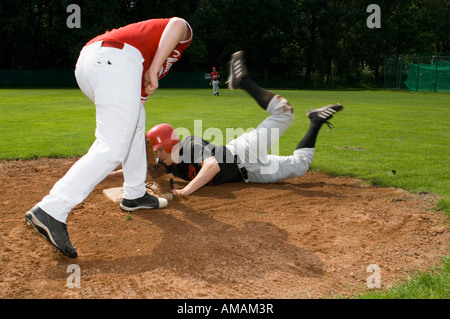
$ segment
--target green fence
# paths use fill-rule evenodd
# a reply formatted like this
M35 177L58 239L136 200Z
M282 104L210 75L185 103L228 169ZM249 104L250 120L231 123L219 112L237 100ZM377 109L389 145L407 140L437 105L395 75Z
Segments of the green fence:
M162 88L205 88L209 87L210 79L206 77L209 76L209 73L206 74L201 72L169 72L166 76L159 81L159 86Z
M78 87L73 70L0 70L0 88L63 88ZM159 84L161 88L208 88L210 80L206 77L205 73L199 72L170 72L167 76L160 80Z
M428 53L426 54L405 54L389 55L385 57L384 80L384 88L386 89L418 91L423 92L450 92L450 53Z
M0 70L0 87L5 88L33 88L56 87L77 87L77 85L73 70L4 70Z

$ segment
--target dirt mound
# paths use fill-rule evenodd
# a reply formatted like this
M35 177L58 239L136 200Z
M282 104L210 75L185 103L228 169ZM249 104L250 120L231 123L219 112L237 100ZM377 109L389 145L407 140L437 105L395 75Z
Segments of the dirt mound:
M407 278L408 273L437 264L448 251L449 230L444 216L433 211L435 203L432 197L415 195L399 189L370 187L359 180L343 177L331 177L322 173L309 172L306 176L274 184L250 184L238 183L204 188L189 197L172 200L166 209L131 213L131 218L103 195L103 189L122 186L122 175L110 176L97 186L88 198L73 210L68 219L69 236L79 255L78 259L69 259L58 253L24 221L24 213L38 202L65 173L77 159L39 159L0 162L1 221L0 226L0 298L319 298L337 295L348 296L367 289L367 282L376 274L382 289ZM72 288L74 270L68 265L75 265L80 271L79 287ZM175 178L175 188L181 187L185 182ZM164 175L162 183L168 183L169 177Z

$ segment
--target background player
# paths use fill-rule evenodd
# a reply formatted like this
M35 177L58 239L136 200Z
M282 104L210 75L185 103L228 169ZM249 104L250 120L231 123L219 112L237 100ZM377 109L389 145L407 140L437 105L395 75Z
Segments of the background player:
M73 258L78 256L76 250L70 242L66 226L66 220L71 210L88 196L95 186L121 163L124 175L122 209L131 210L147 208L161 208L167 205L167 200L154 197L146 192L145 182L147 170L145 139L145 101L158 87L158 80L167 74L172 64L179 60L182 52L189 46L192 40L192 30L187 22L179 17L169 19L154 19L132 24L103 34L89 41L81 51L76 67L75 74L80 89L96 104L96 139L88 152L71 167L64 177L57 182L48 195L25 215L26 220L48 239L50 243L65 255Z
M215 66L214 68L213 66L212 71L210 74L211 82L213 90L213 94L219 96L219 81L220 75L217 71Z
M306 134L299 143L291 156L282 156L268 155L269 150L294 119L293 108L286 99L256 85L248 76L242 50L233 54L230 63L230 75L228 81L228 87L232 90L241 88L247 91L256 101L259 105L271 115L267 118L255 129L238 137L225 146L216 146L198 137L191 136L180 141L172 126L168 124L159 124L149 130L146 135L152 144L160 163L166 165L166 172L190 182L182 189L172 191L176 195L189 195L206 185L216 185L229 182L243 181L247 182L270 183L304 175L309 169L312 162L317 135L322 125L332 118L334 113L343 109L343 105L337 104L311 110L307 112L311 124Z

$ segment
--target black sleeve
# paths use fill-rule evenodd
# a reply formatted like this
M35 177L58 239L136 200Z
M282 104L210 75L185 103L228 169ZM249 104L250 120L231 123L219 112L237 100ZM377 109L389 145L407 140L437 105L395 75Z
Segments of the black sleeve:
M190 164L188 163L195 164L202 164L203 160L209 157L214 156L214 145L211 144L200 138L192 136L185 139L181 142L180 153L180 158L183 163Z

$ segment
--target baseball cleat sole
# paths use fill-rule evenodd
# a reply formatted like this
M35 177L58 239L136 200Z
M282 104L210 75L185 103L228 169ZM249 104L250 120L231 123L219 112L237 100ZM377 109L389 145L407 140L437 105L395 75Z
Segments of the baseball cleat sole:
M77 258L77 253L75 249L71 244L68 236L65 224L58 221L49 215L39 208L36 207L29 211L25 215L25 220L27 224L33 226L35 230L45 238L50 244L64 255L71 258ZM42 217L50 224L47 225L39 219L36 215L41 212ZM58 241L63 242L58 244ZM61 238L54 238L58 236ZM36 214L33 211L36 210ZM53 223L53 226L49 225ZM55 228L52 230L49 228Z
M245 64L244 53L244 51L238 51L234 53L233 53L231 59L229 63L229 76L226 83L228 84L228 88L231 90L239 89L239 83L242 78L246 76L247 76L247 68Z
M308 117L312 120L316 120L324 122L326 122L330 119L331 119L334 114L339 111L343 109L343 105L342 105L338 103L336 104L332 104L325 106L321 108L312 109L310 110L306 113Z

